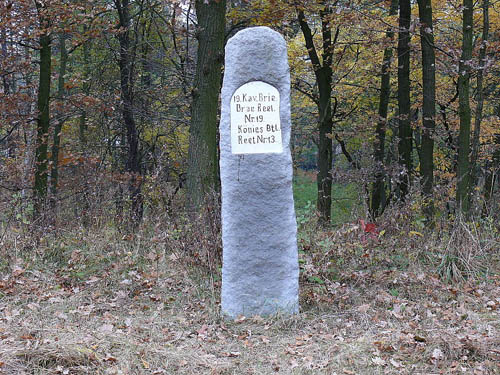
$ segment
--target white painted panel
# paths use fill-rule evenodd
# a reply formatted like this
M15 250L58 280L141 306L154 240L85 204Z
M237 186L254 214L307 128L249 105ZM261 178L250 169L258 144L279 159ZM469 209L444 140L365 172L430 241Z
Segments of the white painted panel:
M280 115L280 98L278 90L274 87L262 81L253 81L243 85L236 90L231 99L231 117L231 149L233 154L279 153L283 152Z

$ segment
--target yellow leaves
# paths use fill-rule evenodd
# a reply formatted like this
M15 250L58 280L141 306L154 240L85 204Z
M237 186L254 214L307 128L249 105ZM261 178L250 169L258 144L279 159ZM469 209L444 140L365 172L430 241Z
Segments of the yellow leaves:
M497 133L499 128L500 128L500 118L497 116L487 116L482 119L481 128L481 137L483 141L488 141L493 139Z
M98 349L98 345L94 345L90 347L92 348L82 347L76 347L75 350L82 355L92 361L100 361L104 359L100 357L100 355L95 351Z
M296 17L292 7L287 2L280 0L259 0L255 1L249 2L244 6L239 6L231 8L227 13L227 17L234 23L243 22L247 23L253 26L260 26L281 27L289 22L291 17L292 18Z

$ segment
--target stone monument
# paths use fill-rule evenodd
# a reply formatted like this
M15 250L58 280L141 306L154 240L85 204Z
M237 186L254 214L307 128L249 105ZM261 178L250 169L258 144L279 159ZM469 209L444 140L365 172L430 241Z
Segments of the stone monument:
M255 27L242 30L228 41L225 50L225 71L222 92L222 111L220 125L220 162L222 201L222 230L223 252L222 287L222 315L231 318L258 315L264 316L279 313L292 314L298 312L298 260L296 236L296 223L292 190L292 162L289 145L291 125L290 106L290 79L285 40L280 34L266 27Z

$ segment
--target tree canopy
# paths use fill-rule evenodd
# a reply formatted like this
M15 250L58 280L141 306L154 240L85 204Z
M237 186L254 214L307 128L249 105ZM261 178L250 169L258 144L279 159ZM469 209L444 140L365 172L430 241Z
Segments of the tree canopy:
M455 214L459 206L465 214L487 214L497 207L500 136L498 3L486 0L476 3L467 0L411 1L317 1L259 0L244 2L205 2L140 0L46 1L0 1L0 185L2 202L9 202L15 194L31 198L34 219L51 217L62 207L73 207L73 213L83 217L98 207L109 211L121 223L139 223L147 210L159 208L169 212L175 197L188 188L182 199L186 205L200 206L202 195L217 193L217 99L221 79L224 42L241 28L264 24L281 32L287 40L292 81L293 156L296 169L317 170L317 205L321 223L330 224L332 183L340 180L357 182L371 218L377 218L388 206L402 203L418 205L430 223L435 213ZM211 104L199 102L208 96L201 89L212 95ZM216 28L210 23L218 16Z

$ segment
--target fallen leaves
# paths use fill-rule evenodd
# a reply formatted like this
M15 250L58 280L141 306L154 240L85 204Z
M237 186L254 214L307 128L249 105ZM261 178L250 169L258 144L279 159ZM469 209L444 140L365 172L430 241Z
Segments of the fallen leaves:
M427 340L425 338L418 335L414 335L413 337L416 342L418 342L425 343Z
M296 337L295 346L300 346L304 345L311 340L313 336L312 334L307 334L309 335L300 336Z
M243 322L247 320L247 319L244 315L240 315L234 320L235 321L233 322L238 324Z
M396 368L400 368L404 367L401 363L397 361L392 358L388 361L390 361L391 365L395 367Z
M103 324L98 328L98 330L99 332L105 334L109 334L113 332L114 328L115 327L111 324L107 323Z
M370 360L375 364L379 366L384 366L386 365L386 361L379 357L375 357Z
M36 339L33 335L29 334L23 334L25 335L21 335L20 338L22 340L34 340Z
M91 277L87 280L84 282L88 285L93 284L99 281L101 279L95 276L93 276Z
M16 278L24 274L25 273L25 269L24 269L19 265L17 264L12 267L12 271L11 274L13 278Z
M114 363L118 361L116 357L113 356L108 353L104 356L103 361L106 362Z
M236 351L232 351L230 352L226 352L222 353L223 356L231 358L239 357L241 354L241 352Z
M375 341L373 344L376 346L379 351L379 352L386 353L391 353L395 351L395 349L393 345L382 341Z
M371 370L375 373L439 373L489 374L500 360L498 316L500 307L499 281L488 284L446 285L429 273L391 270L371 271L366 269L339 273L337 282L320 275L325 284L307 285L300 296L312 304L300 314L289 321L285 319L241 316L231 323L215 318L213 312L220 301L191 280L183 284L183 276L178 274L168 276L161 270L133 267L116 262L112 270L76 279L64 271L52 276L36 274L24 264L14 274L11 269L0 277L0 291L5 298L0 303L0 368L9 367L11 358L5 359L2 352L19 348L25 351L40 347L67 350L76 347L93 348L81 355L80 366L96 366L78 373L100 373L119 374L120 369L134 368L138 371L156 374L179 373L255 373L293 372L304 373L361 374ZM46 372L57 373L75 373L62 357ZM73 253L72 267L79 267L77 259L81 254ZM145 262L156 262L151 255ZM306 269L314 276L315 269ZM360 255L367 249L359 248Z
M264 344L269 344L270 342L270 341L269 337L264 335L265 336L261 336L260 339Z
M200 339L204 339L207 338L208 328L209 328L208 325L204 324L203 324L201 328L196 331Z
M491 310L495 310L499 307L500 303L499 301L500 299L496 299L498 300L496 301L491 300L486 302L486 305L487 309Z
M358 305L357 310L359 312L365 314L369 311L370 307L370 304L363 304L359 306Z
M431 361L434 363L443 359L444 358L444 354L442 350L439 348L435 348L432 352L431 357Z

